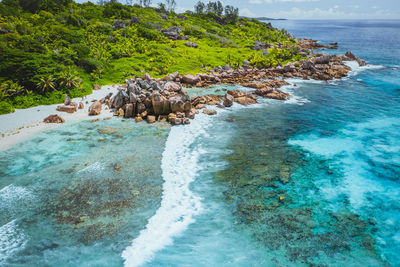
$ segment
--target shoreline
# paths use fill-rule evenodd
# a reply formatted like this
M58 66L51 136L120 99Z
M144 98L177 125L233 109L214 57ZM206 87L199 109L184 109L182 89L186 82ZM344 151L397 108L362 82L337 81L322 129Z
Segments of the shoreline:
M93 91L93 93L84 97L84 102L88 101L89 103L83 109L79 109L74 113L69 113L57 111L56 109L60 104L47 105L37 106L25 109L19 109L12 113L0 115L0 151L4 151L21 142L41 132L60 126L63 124L49 123L44 123L43 120L50 115L56 114L70 122L82 120L87 120L112 117L114 113L104 111L101 115L94 117L88 116L88 108L92 100L100 99L110 93L116 93L119 85L113 85L109 86L104 86L99 90ZM82 98L76 98L72 100L77 102L82 101Z
M285 80L292 78L299 78L306 81L311 79L325 81L347 77L353 69L345 63L352 61L361 66L360 62L366 63L349 52L351 56L343 55L316 54L317 57L299 62L271 68L242 68L238 69L226 68L217 68L209 74L201 73L194 75L180 75L176 73L168 75L162 79L155 79L146 74L141 78L129 79L125 85L113 85L105 86L82 98L76 98L71 100L77 103L81 101L88 102L83 109L79 109L74 113L61 112L56 110L58 104L49 105L17 110L13 113L0 115L0 151L4 151L34 135L42 131L52 129L60 125L55 123L43 123L44 118L50 115L56 114L69 121L88 120L102 118L109 118L116 115L128 118L132 117L138 122L150 117L166 120L173 124L188 124L201 109L207 114L208 110L205 105L215 105L220 108L229 107L234 101L243 105L249 105L257 103L257 97L285 100L290 99L291 95L277 89L288 84ZM208 95L185 99L185 107L178 111L172 111L175 116L171 122L166 115L153 114L156 116L141 115L145 112L151 115L152 105L148 108L147 103L143 111L139 112L135 107L137 102L133 104L132 114L128 116L126 108L130 101L125 98L121 97L123 90L127 90L129 96L129 83L137 84L137 80L142 80L159 84L157 90L169 91L161 102L155 103L163 105L168 101L171 94L180 97L187 95L179 81L187 88L195 87L200 88L206 88L218 84L238 84L246 87L249 91L245 93L238 90L229 91L225 96L221 95L218 99ZM108 101L100 103L109 106L98 115L93 117L88 115L88 107L96 100L103 99L111 93L113 97ZM178 84L180 89L173 88L164 90L165 83L170 84ZM305 39L304 45L309 48L310 40ZM118 96L122 105L115 105ZM147 93L146 99L155 99ZM191 108L185 108L188 101ZM214 112L207 115L214 115Z

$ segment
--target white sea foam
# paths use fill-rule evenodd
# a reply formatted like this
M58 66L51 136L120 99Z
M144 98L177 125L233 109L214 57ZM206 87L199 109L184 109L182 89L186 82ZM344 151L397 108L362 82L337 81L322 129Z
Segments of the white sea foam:
M25 188L20 186L16 186L12 184L10 185L5 187L0 190L0 198L2 202L8 200L15 200L25 198L31 198L32 196L31 192Z
M20 210L26 209L28 205L31 206L33 200L34 202L34 194L29 190L24 187L18 186L12 184L5 187L0 190L0 210L5 218L11 219Z
M352 69L351 70L349 73L349 76L353 76L358 74L363 71L366 70L382 69L385 68L383 65L377 65L369 64L365 66L358 66L360 65L356 62L358 61L346 61L345 64Z
M18 223L14 220L0 227L0 265L5 264L6 260L13 256L16 253L24 248L27 242L27 240L22 230L18 228Z
M77 172L78 174L87 172L91 173L94 172L98 172L104 170L104 166L99 162L96 162L92 164Z
M321 82L322 81L312 80L307 80L296 78L293 78L285 80L291 85L287 85L280 88L281 91L290 94L290 97L286 100L283 102L287 104L292 104L303 105L310 102L309 100L303 97L299 96L295 93L297 87L298 89L298 84L307 83L311 83L320 84Z
M172 127L168 137L163 155L161 167L164 181L161 205L154 216L149 220L145 229L140 232L139 236L135 239L130 247L126 248L122 255L125 261L125 265L130 267L139 266L152 260L156 252L173 243L173 239L184 231L189 225L195 221L194 216L200 213L202 209L201 198L197 197L190 189L190 185L194 180L199 170L198 159L202 153L201 149L195 146L194 143L199 136L206 133L205 129L212 118L203 114L199 114L194 121L193 119L190 125Z

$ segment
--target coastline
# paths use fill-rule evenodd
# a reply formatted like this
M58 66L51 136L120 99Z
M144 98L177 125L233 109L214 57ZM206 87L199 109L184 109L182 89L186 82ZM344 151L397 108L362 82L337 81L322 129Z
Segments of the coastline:
M6 114L0 116L0 151L4 151L42 131L52 129L60 125L55 123L44 123L43 121L47 116L55 114L60 116L69 122L81 120L85 120L109 118L116 114L112 111L113 105L96 116L88 116L88 107L95 101L103 98L111 93L115 96L121 86L117 85L102 86L100 90L94 90L92 94L88 95L83 98L76 98L71 100L78 103L79 101L88 102L83 109L79 109L74 113L61 112L56 110L58 104L37 106L32 108L16 110L14 113ZM234 71L231 69L227 71L222 70L218 73L210 75L204 83L200 80L198 84L184 83L187 89L193 86L201 88L208 87L217 84L230 84L235 83L240 84L244 82L250 83L250 86L243 85L249 89L257 89L258 83L266 83L261 81L267 78L281 78L284 80L275 80L276 84L271 83L275 92L282 92L276 89L286 84L282 81L293 78L298 78L306 81L310 78L300 75L294 76L290 74L293 69L294 64L291 64L292 69L287 72L281 67L266 69L247 69L247 71ZM356 67L360 68L355 60L353 65L348 63L354 61L346 61L345 65L352 71L340 74L344 78L354 72ZM271 97L266 96L261 89L262 94L257 94L257 90L253 92L257 96L282 100L279 95ZM198 101L203 99L203 97L194 97L191 103ZM203 76L205 75L201 73L195 76L191 75L186 75L192 77ZM287 94L287 101L291 96ZM239 76L233 74L239 72ZM210 81L209 77L215 78ZM251 104L246 102L245 105ZM206 104L209 104L207 100Z
M105 97L108 93L115 93L118 89L118 85L112 85L110 86L104 86L99 90L95 90L92 94L88 95L84 98L84 102L88 101L89 102L83 109L79 109L74 113L69 113L57 111L56 108L61 104L46 105L38 106L26 109L18 109L13 113L5 114L0 116L0 151L4 151L38 133L47 130L60 126L63 124L49 123L44 123L43 121L48 115L57 114L69 122L84 120L88 120L100 118L108 118L113 116L113 113L104 111L98 116L94 117L88 116L88 108L91 104L91 101ZM82 101L82 98L76 98L72 100L76 102Z

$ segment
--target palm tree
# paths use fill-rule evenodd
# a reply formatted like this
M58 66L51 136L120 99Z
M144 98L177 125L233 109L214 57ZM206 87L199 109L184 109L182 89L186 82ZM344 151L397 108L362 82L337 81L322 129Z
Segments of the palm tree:
M20 85L16 82L10 81L6 81L0 84L0 99L4 99L8 97L12 97L21 94L25 89L24 87Z
M66 72L62 72L59 77L60 81L60 85L63 86L68 87L66 88L70 89L74 87L78 87L80 85L81 81L78 77L71 72L69 71L64 71Z
M41 90L42 92L46 92L51 90L52 88L54 91L55 87L55 80L53 76L52 75L49 75L42 77L37 84L37 88Z

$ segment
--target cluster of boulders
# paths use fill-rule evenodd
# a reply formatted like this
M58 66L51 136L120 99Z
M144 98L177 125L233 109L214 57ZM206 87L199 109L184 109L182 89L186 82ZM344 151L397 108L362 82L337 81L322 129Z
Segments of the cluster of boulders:
M127 118L135 118L136 123L145 120L151 123L157 121L167 121L175 125L180 124L188 124L190 118L194 118L196 112L192 107L191 101L189 95L182 90L181 84L173 81L157 79L152 78L147 73L141 78L130 79L126 80L126 88L122 88L108 103L115 111L115 115ZM175 78L172 74L170 78Z
M290 96L289 94L276 89L281 87L290 84L283 80L271 80L269 81L260 82L246 83L242 84L242 86L257 89L251 93L260 96L267 98L279 100L287 100Z
M264 69L254 68L249 67L248 62L238 69L233 69L228 65L221 67L216 67L213 71L206 73L201 73L194 75L179 75L179 73L174 73L167 76L163 79L181 83L188 87L194 86L197 87L206 87L215 84L223 83L224 84L240 84L252 82L256 80L267 79L274 79L277 77L282 77L286 78L297 77L305 79L328 80L336 78L341 78L347 75L350 69L345 63L344 61L357 60L362 67L366 63L349 52L345 55L336 55L332 56L328 54L317 54L312 58L302 60L299 62L289 63L284 66L278 64L278 66Z

